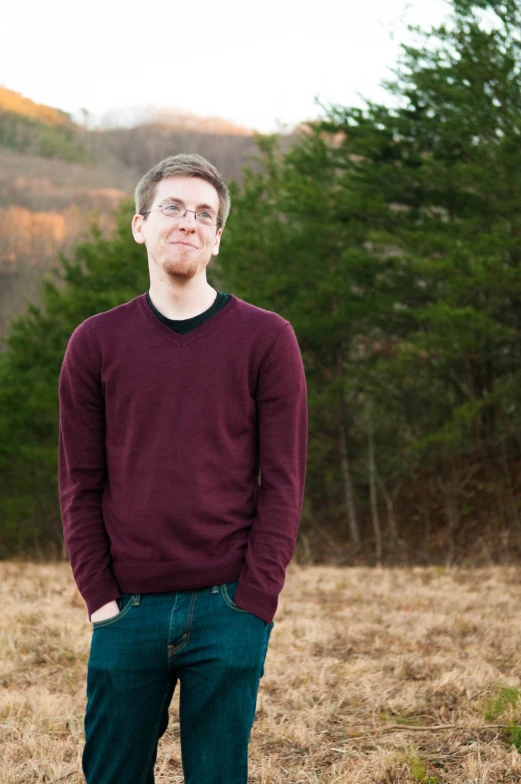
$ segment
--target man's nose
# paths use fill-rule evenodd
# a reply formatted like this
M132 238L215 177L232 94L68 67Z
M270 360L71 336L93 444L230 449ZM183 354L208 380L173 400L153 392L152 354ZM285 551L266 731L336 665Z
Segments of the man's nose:
M182 218L178 219L178 225L182 225L184 227L195 229L196 224L195 211L186 210L185 214Z

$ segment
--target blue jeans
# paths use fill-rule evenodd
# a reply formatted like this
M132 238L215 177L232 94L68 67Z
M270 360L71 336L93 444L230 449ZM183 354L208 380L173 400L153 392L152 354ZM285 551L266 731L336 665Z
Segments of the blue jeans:
M233 598L237 582L197 590L167 593L122 595L119 613L114 618L94 623L87 677L86 741L83 753L83 770L88 784L153 784L158 741L168 727L168 709L179 677L180 684L180 742L185 784L248 784L248 745L256 707L257 693L273 625L235 605Z

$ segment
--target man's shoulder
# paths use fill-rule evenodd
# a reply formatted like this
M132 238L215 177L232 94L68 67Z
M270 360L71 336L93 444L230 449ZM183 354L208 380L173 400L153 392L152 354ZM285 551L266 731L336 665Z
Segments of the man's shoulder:
M234 295L237 305L237 311L244 323L256 330L267 330L273 333L277 333L289 323L286 319L276 312L257 306L242 299Z
M78 326L75 331L79 330L83 331L87 330L89 333L101 331L102 333L114 327L120 327L127 321L135 318L136 312L140 305L140 301L145 295L142 294L129 301L92 315L83 320Z

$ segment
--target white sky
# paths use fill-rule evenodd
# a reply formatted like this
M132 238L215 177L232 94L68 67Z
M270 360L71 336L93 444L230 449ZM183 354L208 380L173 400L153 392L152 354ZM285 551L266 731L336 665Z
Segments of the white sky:
M363 98L384 101L384 94L379 86L397 60L400 42L411 40L406 24L419 24L426 29L441 22L450 8L445 0L262 0L194 0L188 2L157 0L89 0L83 4L60 0L23 0L4 4L0 18L0 84L21 93L35 101L76 113L82 106L97 117L114 110L149 106L175 108L204 116L218 116L266 133L319 115L315 95L325 104L360 105Z

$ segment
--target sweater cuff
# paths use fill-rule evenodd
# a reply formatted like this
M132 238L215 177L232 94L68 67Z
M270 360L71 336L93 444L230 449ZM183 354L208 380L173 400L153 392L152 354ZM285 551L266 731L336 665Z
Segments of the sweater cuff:
M95 584L86 589L81 592L84 600L86 604L90 620L92 614L104 605L113 600L117 599L121 596L121 592L115 580L111 579L104 582Z
M271 623L275 615L278 604L278 595L268 595L251 585L239 581L235 591L233 601L238 607L251 613L259 617L267 623Z

